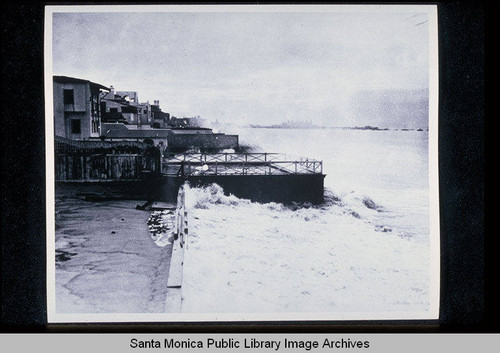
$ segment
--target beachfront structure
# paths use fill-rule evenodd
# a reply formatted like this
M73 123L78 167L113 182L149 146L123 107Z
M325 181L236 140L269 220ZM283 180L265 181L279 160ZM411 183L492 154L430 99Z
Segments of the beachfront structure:
M138 97L138 93L134 91L116 91L116 95L121 97L125 100L130 103L134 103L138 104L139 102Z
M151 105L151 126L155 128L167 128L171 126L169 126L170 118L170 114L162 111L160 108L159 104L159 100L155 100L153 105Z
M134 141L143 142L146 140L151 140L155 146L166 147L167 145L168 130L164 129L153 129L149 127L143 127L141 130L134 126L128 125L121 123L103 123L102 138L107 141Z
M192 149L210 150L213 149L234 149L238 148L238 135L228 135L221 133L213 133L212 129L206 128L184 128L180 129L170 128L167 129L144 127L140 129L134 126L121 123L103 123L102 134L102 138L108 141L138 141L142 142L148 139L152 140L155 146L166 147L171 151L184 151Z
M152 126L153 121L151 105L148 100L147 102L140 103L139 110L139 118L141 122L141 125L145 125Z
M138 97L137 92L125 91L116 92L113 86L110 86L110 91L102 94L101 97L101 106L103 118L103 121L108 123L113 122L118 122L133 125L142 126L142 122L139 117L140 105L138 102Z
M222 187L226 195L234 195L238 197L258 202L282 202L286 203L297 202L310 202L316 204L324 202L324 184L323 161L311 159L289 160L285 155L278 153L224 153L186 153L166 155L162 163L161 199L168 202L174 200L180 187L187 181L192 186L206 186L215 183Z
M184 151L192 149L208 150L217 149L237 149L239 146L238 135L227 135L223 133L213 133L212 129L206 128L181 128L177 129L172 129L168 130L168 142L169 150L176 151Z
M157 127L162 128L166 127L169 117L168 113L163 113L159 107L159 101L155 101L153 105L148 102L139 103L138 93L134 91L115 91L114 87L110 85L110 92L101 94L101 109L103 113L103 122L108 123L120 123L137 126L139 129L145 127L151 127L156 122L162 122Z
M77 141L56 136L54 140L55 146L55 181L60 182L89 182L93 184L100 181L110 185L108 181L143 181L149 177L154 177L160 170L160 154L157 149L146 143L138 141L102 141L97 139L93 140Z
M190 119L188 118L178 118L174 116L170 120L169 125L173 127L178 128L190 127Z
M171 127L178 128L186 128L184 127L195 128L205 127L207 126L207 122L203 119L202 119L198 116L194 117L185 117L181 118L173 117L170 120L169 124Z
M223 149L238 149L238 136L219 133L213 133L212 129L206 128L193 127L192 125L199 122L199 118L176 118L161 110L159 100L155 100L153 104L139 102L138 92L134 91L115 91L113 86L107 87L85 80L63 76L54 76L54 113L57 136L75 140L99 139L109 141L126 141L147 142L163 149L168 147L170 151L180 152L190 150L196 150L205 151Z
M99 137L101 132L101 122L100 95L104 92L109 92L110 89L100 84L87 80L64 76L53 76L54 131L56 136L76 140L83 140Z

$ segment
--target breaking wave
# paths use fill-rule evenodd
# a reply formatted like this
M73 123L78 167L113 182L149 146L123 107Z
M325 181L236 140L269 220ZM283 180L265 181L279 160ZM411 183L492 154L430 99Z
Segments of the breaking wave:
M273 202L267 203L259 203L246 199L239 198L233 195L226 195L222 187L216 183L200 187L194 187L186 186L186 203L188 208L201 210L220 209L220 212L224 212L224 207L235 209L240 208L249 218L254 218L255 222L259 222L259 216L265 213L271 214L274 219L286 221L300 219L305 222L316 221L327 224L332 221L330 217L350 217L361 224L369 224L375 232L394 234L407 239L412 237L408 232L398 231L390 224L390 220L395 216L391 211L374 200L369 196L352 191L341 194L337 194L329 188L325 188L324 202L315 206L308 202L294 202L287 204Z
M325 189L325 202L320 205L303 204L259 203L225 194L219 184L186 189L186 199L191 217L188 250L185 255L183 278L183 312L235 312L322 311L371 310L385 308L392 310L427 306L427 271L424 265L428 250L427 245L402 236L398 230L387 223L392 211L388 206L383 213L376 210L386 206L368 196L352 192L337 194L331 190ZM411 289L418 288L418 295ZM370 293L382 293L375 296ZM403 297L406 302L399 302Z
M235 206L243 204L249 204L252 202L250 200L240 199L233 195L228 196L224 194L223 188L217 184L210 184L209 186L193 188L189 186L185 186L186 194L186 204L189 208L202 209L208 209L212 205L220 205Z

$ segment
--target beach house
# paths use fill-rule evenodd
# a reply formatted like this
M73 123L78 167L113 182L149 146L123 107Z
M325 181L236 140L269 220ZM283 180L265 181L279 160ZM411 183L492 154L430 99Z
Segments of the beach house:
M100 136L101 122L100 95L104 92L109 92L110 89L100 84L92 82L88 80L64 76L53 76L54 127L55 135L74 140L85 140L91 138L97 138Z

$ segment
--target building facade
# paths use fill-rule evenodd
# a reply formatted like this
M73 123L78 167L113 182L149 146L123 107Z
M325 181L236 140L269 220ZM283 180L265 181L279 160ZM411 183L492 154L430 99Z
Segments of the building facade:
M116 92L113 86L110 86L110 91L101 94L101 106L103 122L110 123L121 123L137 125L138 118L137 120L138 111L136 105L127 95L123 96ZM136 93L134 92L123 92L126 93Z
M168 130L164 129L153 129L149 127L142 129L137 129L121 123L103 123L102 138L106 141L131 141L144 142L148 140L152 141L154 146L165 148L167 145Z
M159 104L159 100L155 100L153 105L150 106L151 110L151 126L154 128L168 128L170 127L169 123L171 119L170 114L162 111Z
M138 97L138 93L134 91L115 91L111 85L109 93L102 94L101 99L102 100L101 107L103 114L103 121L107 123L123 123L129 125L133 125L140 129L147 126L152 126L154 119L154 105L152 105L148 102L140 103Z
M101 92L110 91L108 87L86 80L64 76L53 76L53 83L54 119L54 127L55 135L73 140L83 140L100 137L101 132L101 121L100 98Z
M140 103L140 105L139 118L142 125L144 126L146 125L151 126L153 122L151 111L151 105L148 101L144 103Z

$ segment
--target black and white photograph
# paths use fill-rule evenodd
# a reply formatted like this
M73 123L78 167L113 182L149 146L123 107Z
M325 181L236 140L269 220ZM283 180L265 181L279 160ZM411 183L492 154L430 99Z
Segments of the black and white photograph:
M49 323L86 322L283 321L312 320L430 320L439 318L440 256L438 166L438 56L437 9L435 5L131 5L82 6L68 5L45 7L45 89L47 184L47 303Z

